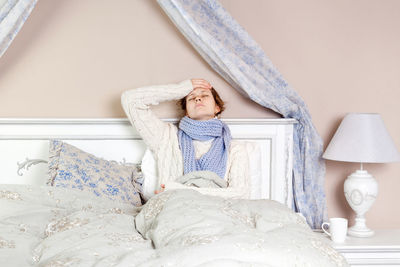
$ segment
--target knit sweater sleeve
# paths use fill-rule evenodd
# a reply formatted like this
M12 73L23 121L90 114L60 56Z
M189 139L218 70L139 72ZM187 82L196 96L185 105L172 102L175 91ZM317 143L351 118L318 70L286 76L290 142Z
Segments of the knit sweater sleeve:
M164 122L155 115L150 109L150 105L156 105L164 101L178 100L184 97L191 92L193 88L191 80L186 80L180 83L163 85L143 87L124 91L121 97L121 104L131 123L139 133L148 147L153 151L157 151L164 134L168 131L169 123Z
M243 145L236 144L230 151L230 155L231 159L230 166L227 176L228 186L227 188L200 188L191 186L187 186L173 181L169 181L165 183L165 190L180 189L192 189L199 192L203 194L209 195L220 196L226 198L233 198L248 199L250 195L249 168L249 162L247 153Z

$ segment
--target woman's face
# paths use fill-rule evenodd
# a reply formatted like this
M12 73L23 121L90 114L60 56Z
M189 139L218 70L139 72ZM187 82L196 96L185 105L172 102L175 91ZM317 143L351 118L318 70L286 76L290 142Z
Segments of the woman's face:
M186 98L186 115L190 118L196 120L209 120L214 118L216 113L217 113L221 110L215 102L214 98L210 89L200 88L195 88Z

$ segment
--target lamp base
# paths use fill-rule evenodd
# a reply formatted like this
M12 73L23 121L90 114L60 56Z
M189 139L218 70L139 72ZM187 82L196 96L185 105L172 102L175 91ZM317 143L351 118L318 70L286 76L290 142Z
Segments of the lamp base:
M352 227L348 229L348 235L356 237L370 237L374 235L374 231L370 230L371 229L361 230L361 231L357 229L353 229L353 227Z
M364 215L369 209L375 201L378 191L378 185L375 179L367 171L363 170L357 170L356 172L351 174L345 181L344 186L344 190L346 199L350 206L355 212L357 215L355 219L355 225L348 229L348 235L358 237L369 237L374 235L374 232L366 226L366 220Z
M355 225L349 228L348 231L348 235L356 237L369 237L374 235L374 231L368 228L366 225L365 220L366 222L365 218L356 218L355 221Z

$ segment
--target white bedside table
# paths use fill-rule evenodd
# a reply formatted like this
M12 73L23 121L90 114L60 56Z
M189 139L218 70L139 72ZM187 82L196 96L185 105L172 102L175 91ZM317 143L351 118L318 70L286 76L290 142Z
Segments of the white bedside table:
M389 230L374 230L376 235L366 238L360 238L349 236L347 236L345 243L335 243L330 240L330 244L345 257L350 265L359 267L364 266L395 266L400 267L400 229L393 229ZM326 234L322 233L326 238L330 238Z

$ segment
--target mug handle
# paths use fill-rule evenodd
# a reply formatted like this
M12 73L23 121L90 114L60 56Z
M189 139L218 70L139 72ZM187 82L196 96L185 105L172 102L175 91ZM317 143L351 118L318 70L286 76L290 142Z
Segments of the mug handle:
M327 230L326 231L324 227L325 225L329 227L330 223L326 222L324 222L321 226L322 229L328 236L332 236L331 235Z

